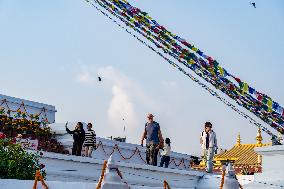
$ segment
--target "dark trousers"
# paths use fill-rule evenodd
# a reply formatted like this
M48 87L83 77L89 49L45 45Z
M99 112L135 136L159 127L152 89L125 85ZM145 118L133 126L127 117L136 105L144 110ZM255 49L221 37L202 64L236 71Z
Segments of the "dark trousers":
M147 164L155 166L157 166L157 160L158 150L156 150L156 146L157 148L158 144L147 144L146 147L146 158Z
M72 155L81 156L82 147L83 143L79 142L74 142L76 141L73 142Z
M162 168L165 163L165 168L169 168L168 167L170 160L170 156L162 156L160 164L160 168L161 166Z

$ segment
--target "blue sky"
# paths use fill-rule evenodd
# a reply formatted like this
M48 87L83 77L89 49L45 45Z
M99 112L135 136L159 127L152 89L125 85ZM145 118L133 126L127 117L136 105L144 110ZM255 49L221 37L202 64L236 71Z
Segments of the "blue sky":
M159 57L111 22L83 0L38 1L34 0L25 1L19 0L0 0L0 64L1 68L0 93L8 95L55 105L58 111L56 118L57 122L76 121L95 122L95 128L99 136L122 135L128 135L128 142L139 143L143 129L147 112L151 112L155 115L155 119L161 124L163 136L171 138L173 149L184 153L199 154L200 150L198 138L205 121L211 121L219 139L220 147L229 148L235 143L238 132L240 132L244 143L254 142L257 129L246 120L235 113L179 72L170 66ZM248 83L259 91L265 93L284 106L284 90L281 83L284 66L282 55L284 51L284 0L256 0L256 10L251 6L249 0L232 1L180 0L148 0L138 1L130 0L129 2L147 12L155 19L174 33L188 40L205 52L218 60L224 68ZM103 82L97 82L97 76L102 76ZM126 125L126 133L123 133L123 125ZM269 137L264 134L266 141Z

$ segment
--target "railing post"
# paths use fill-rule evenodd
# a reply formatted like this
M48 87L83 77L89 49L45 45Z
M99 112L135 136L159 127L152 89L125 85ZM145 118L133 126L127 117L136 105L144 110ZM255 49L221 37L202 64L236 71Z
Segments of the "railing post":
M110 156L110 158L108 160L106 172L104 176L104 179L102 183L102 189L129 189L129 186L123 181L121 177L118 173L118 166L116 165L114 160L112 156Z
M239 189L239 183L236 177L234 168L233 167L231 163L229 163L226 169L226 175L224 179L224 182L223 189Z

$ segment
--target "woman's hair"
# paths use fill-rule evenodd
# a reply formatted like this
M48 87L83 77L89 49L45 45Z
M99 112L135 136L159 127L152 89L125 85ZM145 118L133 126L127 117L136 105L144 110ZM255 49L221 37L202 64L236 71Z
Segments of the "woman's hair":
M205 124L205 128L208 127L212 128L212 126L211 122L206 122Z
M92 128L92 123L88 123L87 126L89 126L89 124Z
M82 122L78 122L78 124L80 128L80 130L84 131L83 124Z
M165 139L165 143L169 145L170 146L171 141L169 140L171 139L167 138Z

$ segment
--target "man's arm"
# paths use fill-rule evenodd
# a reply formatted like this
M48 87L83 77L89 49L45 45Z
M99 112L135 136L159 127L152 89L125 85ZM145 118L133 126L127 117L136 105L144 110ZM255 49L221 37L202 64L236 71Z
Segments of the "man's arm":
M143 146L143 142L147 134L146 130L144 130L144 132L142 136L141 142L141 146Z
M216 148L218 146L217 143L217 137L215 132L215 136L214 141Z
M204 141L203 140L203 136L205 131L202 131L200 135L200 143L201 147Z
M158 144L157 149L160 149L160 147L163 147L164 141L163 137L162 136L161 130L158 131L159 142L159 146Z

